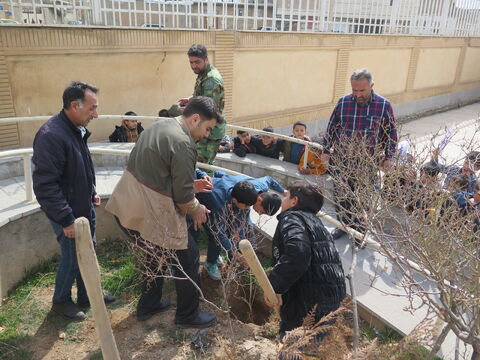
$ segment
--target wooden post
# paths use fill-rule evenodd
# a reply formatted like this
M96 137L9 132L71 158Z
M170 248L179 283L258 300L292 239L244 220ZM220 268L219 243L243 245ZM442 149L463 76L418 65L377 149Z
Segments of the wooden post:
M110 321L105 304L100 279L100 271L95 251L93 245L89 221L86 218L82 217L75 220L75 239L78 263L88 296L90 302L96 329L100 342L103 358L105 360L120 360L120 356L116 344L111 327Z
M252 272L258 280L260 286L264 292L266 297L274 304L278 304L277 297L274 291L272 286L267 277L265 272L260 263L257 256L254 251L249 240L244 239L239 242L239 248L241 252L244 256Z

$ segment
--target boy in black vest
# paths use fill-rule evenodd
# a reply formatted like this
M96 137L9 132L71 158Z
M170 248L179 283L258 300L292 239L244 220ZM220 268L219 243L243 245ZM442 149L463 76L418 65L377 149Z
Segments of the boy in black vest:
M344 272L338 252L331 236L320 220L316 215L323 205L323 194L317 185L298 180L288 186L286 195L282 203L282 211L278 216L278 223L273 240L273 257L275 265L269 276L270 281L277 296L277 301L280 306L280 336L282 339L286 332L302 325L303 320L309 312L316 306L315 320L318 321L323 317L338 308L346 293ZM265 299L267 305L272 307L276 305Z

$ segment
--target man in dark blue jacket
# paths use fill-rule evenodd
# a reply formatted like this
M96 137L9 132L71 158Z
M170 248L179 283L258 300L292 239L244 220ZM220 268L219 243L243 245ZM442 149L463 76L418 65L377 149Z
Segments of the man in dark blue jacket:
M84 284L80 274L76 254L74 220L79 217L86 217L90 223L92 235L95 243L95 213L94 206L98 206L101 201L95 190L95 174L93 164L87 144L87 140L91 133L86 128L90 121L98 116L97 111L98 103L97 96L98 88L82 82L72 82L63 92L63 109L41 126L34 139L32 160L34 165L33 178L33 187L37 200L49 219L51 223L61 249L61 255L57 271L52 310L69 318L83 320L86 314L78 308L89 306L89 301ZM77 307L73 302L71 296L71 290L74 280L77 285ZM105 302L113 302L116 298L105 296Z

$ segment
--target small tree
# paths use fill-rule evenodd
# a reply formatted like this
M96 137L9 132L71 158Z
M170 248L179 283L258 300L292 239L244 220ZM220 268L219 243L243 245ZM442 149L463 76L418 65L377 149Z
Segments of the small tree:
M436 314L457 337L474 348L473 359L478 359L480 352L480 248L479 233L474 230L479 214L474 210L460 209L449 191L443 189L440 180L420 178L420 169L434 148L435 137L420 151L413 147L408 157L396 158L394 170L383 173L381 167L383 156L380 148L372 149L359 137L341 139L340 145L332 156L333 165L330 170L333 181L337 213L345 225L350 226L377 242L381 251L394 265L401 275L400 284L410 302L411 311L423 305ZM458 144L465 155L472 150L475 142L465 138L463 144ZM433 348L436 353L448 330L444 330ZM353 269L349 275L353 277ZM361 244L357 242L357 249Z

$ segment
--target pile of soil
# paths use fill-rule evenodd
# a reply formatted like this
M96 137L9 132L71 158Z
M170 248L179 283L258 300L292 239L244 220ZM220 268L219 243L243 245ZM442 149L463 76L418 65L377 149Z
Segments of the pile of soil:
M135 316L134 299L121 298L117 303L109 306L112 327L118 348L122 359L182 360L191 359L245 359L272 360L277 358L277 342L274 337L268 335L271 328L277 326L278 320L261 326L251 323L246 324L227 314L217 311L210 306L202 303L201 307L205 311L215 312L219 322L213 327L208 329L206 334L212 345L204 351L195 349L191 342L198 330L178 327L174 323L175 307L144 322L139 322ZM101 359L100 349L91 312L87 313L87 320L77 323L70 323L50 311L40 326L21 344L22 349L31 352L33 359L64 360L68 359L72 360ZM31 295L40 308L49 309L51 305L52 288L37 288ZM219 283L208 279L202 274L203 287L206 294L219 294ZM165 295L175 304L174 290ZM245 308L234 305L235 312L240 314Z

